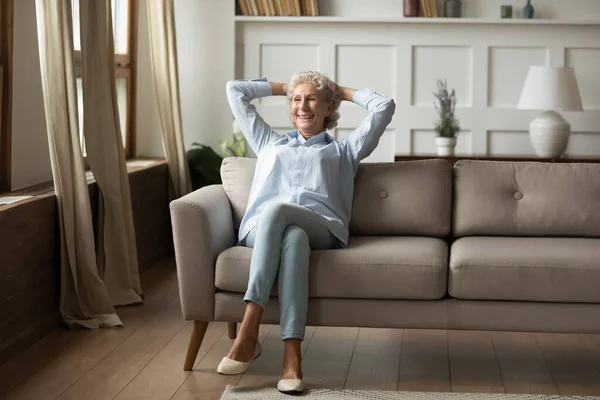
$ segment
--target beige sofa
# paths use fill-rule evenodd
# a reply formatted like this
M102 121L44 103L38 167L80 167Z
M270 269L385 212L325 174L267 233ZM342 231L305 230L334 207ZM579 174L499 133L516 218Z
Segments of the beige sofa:
M356 178L349 246L345 249L314 251L311 256L308 325L362 327L460 329L554 332L600 332L600 164L574 164L517 162L459 161L453 168L446 160L432 160L360 165ZM223 184L206 187L172 202L171 209L177 268L183 316L195 322L184 369L191 370L209 321L230 321L230 338L235 336L235 322L241 321L252 249L236 246L236 231L246 207L255 166L255 159L227 158L221 169ZM278 303L275 290L264 314L264 323L278 324Z

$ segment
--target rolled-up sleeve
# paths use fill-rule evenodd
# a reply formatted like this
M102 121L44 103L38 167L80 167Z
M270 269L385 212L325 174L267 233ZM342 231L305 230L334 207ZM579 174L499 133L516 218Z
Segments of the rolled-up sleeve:
M279 136L262 118L258 113L255 106L250 102L255 99L272 95L272 90L270 84L265 80L255 81L238 80L227 82L226 89L228 101L232 112L240 127L249 145L257 155L273 141L279 137Z
M357 163L371 154L377 146L380 138L391 121L395 110L395 105L394 100L390 98L368 89L362 89L355 92L353 96L353 102L358 105L368 110L369 114L353 132L344 140L347 148L353 158Z

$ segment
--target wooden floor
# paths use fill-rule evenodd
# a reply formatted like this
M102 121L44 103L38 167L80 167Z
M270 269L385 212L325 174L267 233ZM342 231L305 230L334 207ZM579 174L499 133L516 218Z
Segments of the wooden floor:
M182 366L191 327L181 316L173 260L168 260L146 272L141 278L147 299L144 306L122 308L118 311L124 323L124 328L78 331L58 330L0 368L0 398L15 399L120 399L218 399L227 384L248 387L274 387L279 377L283 347L278 326L263 325L261 329L263 353L243 376L220 376L214 370L231 345L225 323L210 323L193 372L184 372ZM376 389L380 390L545 393L600 395L600 335L510 333L309 327L303 346L303 365L306 387L312 388Z

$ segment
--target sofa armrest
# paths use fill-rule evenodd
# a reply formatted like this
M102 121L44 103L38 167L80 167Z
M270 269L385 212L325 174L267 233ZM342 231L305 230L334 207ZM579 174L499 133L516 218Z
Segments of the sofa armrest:
M214 320L215 266L216 260L219 254L226 249L235 245L236 240L232 216L231 205L222 185L211 185L195 191L171 202L170 206L179 290L183 315L186 320L209 321Z

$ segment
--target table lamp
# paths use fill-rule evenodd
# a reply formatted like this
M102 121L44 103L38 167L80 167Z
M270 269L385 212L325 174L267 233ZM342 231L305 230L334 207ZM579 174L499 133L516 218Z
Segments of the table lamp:
M529 128L530 139L537 156L547 158L557 158L562 155L567 145L570 133L570 124L555 110L568 111L583 111L582 104L574 68L562 67L530 66L517 107L517 109L545 110L539 116L530 123Z

